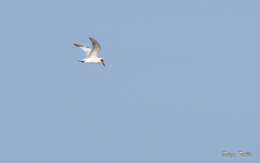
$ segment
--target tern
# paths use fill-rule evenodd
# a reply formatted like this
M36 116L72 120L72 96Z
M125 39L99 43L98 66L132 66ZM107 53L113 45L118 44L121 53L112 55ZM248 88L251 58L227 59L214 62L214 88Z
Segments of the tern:
M91 37L88 39L90 40L92 44L92 48L84 46L83 44L79 43L74 43L73 45L77 47L82 49L86 55L87 56L83 59L78 61L84 64L86 63L103 64L101 65L105 66L104 60L102 58L98 57L98 55L101 49L101 46L97 40Z

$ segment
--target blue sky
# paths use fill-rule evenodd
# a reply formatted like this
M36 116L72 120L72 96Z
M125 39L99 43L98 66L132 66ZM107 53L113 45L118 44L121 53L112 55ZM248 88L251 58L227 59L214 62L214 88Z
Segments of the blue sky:
M1 62L0 67L1 77L0 130L0 162L11 163L55 163L59 162L66 163L76 162L81 163L137 163L210 162L215 163L245 162L259 163L260 143L259 110L260 86L259 70L260 2L255 0L244 1L240 0L196 0L152 1L144 0L118 1L114 0L106 1L55 1L47 0L39 2L30 0L18 1L0 1L1 34L0 41ZM108 65L104 68L100 65L82 65L77 61L85 55L71 44L78 40L89 44L88 37L95 37L102 45L101 55ZM241 150L253 152L254 156L247 158L226 158L221 156L221 150L234 151Z

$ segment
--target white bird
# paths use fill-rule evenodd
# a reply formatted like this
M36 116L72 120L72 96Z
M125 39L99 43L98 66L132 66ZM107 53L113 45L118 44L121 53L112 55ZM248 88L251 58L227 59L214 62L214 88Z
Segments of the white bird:
M75 46L80 48L85 52L86 56L84 59L80 60L81 63L88 63L103 64L101 65L105 66L104 60L103 59L98 57L98 53L100 52L101 48L101 46L97 40L91 37L88 39L90 40L92 44L92 48L87 47L80 43L74 43L74 47Z
M225 151L222 151L222 156L229 157L235 157L236 155L236 153L227 151L223 150Z
M252 156L252 153L250 152L246 152L239 150L238 152L241 157L245 157Z

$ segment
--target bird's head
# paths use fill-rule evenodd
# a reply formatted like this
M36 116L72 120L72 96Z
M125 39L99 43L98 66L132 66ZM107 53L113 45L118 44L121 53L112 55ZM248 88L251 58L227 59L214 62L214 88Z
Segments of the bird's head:
M105 63L103 59L100 60L103 66L105 66Z

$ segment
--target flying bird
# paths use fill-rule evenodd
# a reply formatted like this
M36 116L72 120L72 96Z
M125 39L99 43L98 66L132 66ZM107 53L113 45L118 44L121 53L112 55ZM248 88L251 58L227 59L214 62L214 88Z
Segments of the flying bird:
M73 45L77 47L82 49L86 55L87 56L83 59L78 61L82 63L86 63L103 64L101 65L105 66L104 60L102 58L98 57L98 55L101 49L101 46L97 40L91 37L88 39L90 40L92 44L92 48L84 46L83 44L79 43L74 43Z

